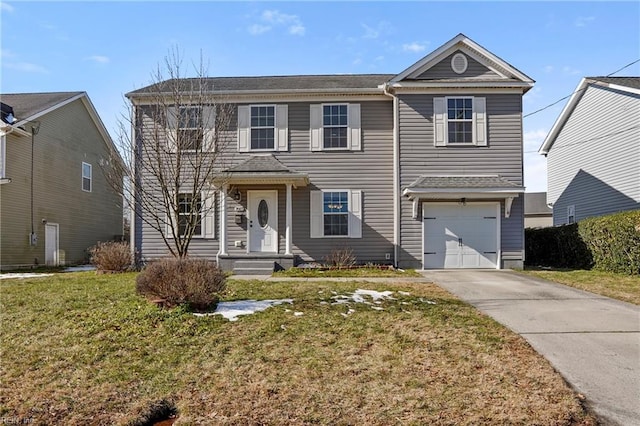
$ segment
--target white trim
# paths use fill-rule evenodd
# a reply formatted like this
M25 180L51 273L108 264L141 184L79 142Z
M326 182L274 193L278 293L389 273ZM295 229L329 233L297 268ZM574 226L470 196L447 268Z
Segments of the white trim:
M82 162L81 173L81 187L82 191L91 193L92 191L93 186L92 171L92 164L84 162ZM88 190L84 188L84 182L85 178L89 180L89 188ZM86 177L84 172L85 166L85 165L89 167L89 175L90 176Z
M201 206L199 214L200 218L200 234L193 234L191 238L200 239L205 238L205 216L203 213L205 201L210 192L203 190L200 193L200 204ZM176 224L176 232L179 232L180 224L179 220L181 215L182 214L178 213L175 224ZM194 193L187 191L179 191L177 195L179 196L183 194L187 195L191 195L193 197ZM179 200L178 202L178 211L179 209ZM187 215L191 213L186 213L183 215ZM191 200L190 205L194 202ZM181 237L183 236L179 235Z
M357 239L362 238L362 223L364 218L363 211L363 191L359 190L343 189L324 189L311 191L310 196L310 238L335 238L339 239L352 238ZM330 192L347 193L347 235L324 235L324 194Z
M417 72L423 72L430 68L445 57L465 46L469 49L474 50L483 57L480 62L497 73L504 74L491 65L491 62L515 77L524 82L529 82L534 83L532 79L470 39L461 33L456 36L402 72L391 79L390 82L395 83Z
M465 73L468 68L468 63L467 56L461 52L458 52L452 56L451 63L451 68L455 73L460 75ZM460 57L462 60L462 64L461 68L460 68L456 66L456 62L459 62Z
M248 136L247 144L248 148L248 152L274 152L278 151L277 107L277 104L268 103L270 104L254 104L248 105L249 109ZM252 131L254 128L252 124L252 109L261 107L273 108L273 126L259 126L255 129L267 129L271 128L273 131L273 148L252 148Z
M6 135L1 133L0 138L0 183L5 180L6 176Z
M227 195L228 185L223 185L219 192L220 196L220 209L219 213L220 217L219 221L220 225L220 232L219 247L218 256L222 256L227 255L227 225L226 221L227 217Z
M285 225L285 255L292 255L292 184L287 182L286 187L286 207L285 214L286 212Z
M351 125L350 110L349 103L344 103L334 102L332 103L322 103L320 107L321 107L320 140L320 149L323 151L347 151L351 149L351 140L350 133ZM344 126L346 129L346 147L332 147L328 148L324 146L324 141L325 127L337 128L341 128L343 126L325 126L324 121L324 108L333 106L343 106L346 108L347 122L346 126Z
M501 94L521 94L533 87L533 83L520 83L509 81L504 81L497 80L493 81L484 81L480 82L470 81L441 82L433 81L427 81L420 83L409 81L398 82L389 85L397 92L407 92L419 94L444 93L456 92L473 93L479 93L488 94L487 89L491 89L492 94L500 93Z

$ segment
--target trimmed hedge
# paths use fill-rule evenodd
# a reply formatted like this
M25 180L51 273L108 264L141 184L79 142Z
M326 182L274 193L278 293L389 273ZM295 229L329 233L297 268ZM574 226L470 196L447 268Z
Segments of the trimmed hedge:
M640 210L617 213L605 216L590 218L580 221L578 225L580 235L588 247L592 255L595 269L605 271L621 273L632 275L640 274Z
M585 219L576 224L538 229L525 229L525 264L529 266L539 266L575 269L593 269L632 275L640 274L640 210L617 213L610 215Z
M525 264L528 266L539 266L559 268L580 269L591 269L593 262L591 254L587 246L579 235L577 223L563 226L536 229L530 228L525 229Z

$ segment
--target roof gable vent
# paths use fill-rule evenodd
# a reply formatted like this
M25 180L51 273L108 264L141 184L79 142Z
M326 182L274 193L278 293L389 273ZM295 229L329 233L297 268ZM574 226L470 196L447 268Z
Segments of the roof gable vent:
M457 53L452 57L451 62L451 67L454 72L458 74L463 74L467 69L468 65L468 61L465 55L461 53Z

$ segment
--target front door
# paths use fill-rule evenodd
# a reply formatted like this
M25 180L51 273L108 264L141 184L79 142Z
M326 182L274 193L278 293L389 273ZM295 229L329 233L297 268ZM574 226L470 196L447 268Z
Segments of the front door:
M278 253L277 208L277 198L278 194L277 190L262 190L260 191L248 191L248 248L249 252L257 252Z
M58 249L59 245L59 228L58 224L45 224L45 264L48 266L57 266L59 263Z

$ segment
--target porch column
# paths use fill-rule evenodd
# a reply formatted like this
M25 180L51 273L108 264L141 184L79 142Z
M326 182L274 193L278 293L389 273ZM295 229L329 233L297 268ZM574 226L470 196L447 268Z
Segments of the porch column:
M287 182L286 187L286 238L285 255L291 255L292 253L291 247L292 243L291 239L292 237L292 184Z
M219 249L218 255L227 255L227 200L226 202L227 195L228 185L225 184L220 191L220 223L219 230L220 228Z

